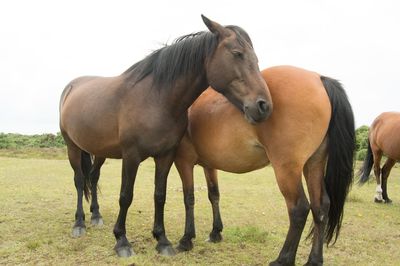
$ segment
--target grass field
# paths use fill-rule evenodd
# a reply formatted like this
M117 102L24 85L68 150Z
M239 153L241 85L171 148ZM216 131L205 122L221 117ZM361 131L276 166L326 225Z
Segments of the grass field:
M221 211L224 224L223 241L217 244L212 244L205 242L211 227L211 208L208 200L206 187L201 168L196 167L195 192L196 202L195 211L197 235L194 248L191 252L179 254L173 257L162 257L155 252L156 241L152 238L154 174L152 159L142 163L135 186L134 200L127 219L127 235L137 255L128 259L120 259L114 254L113 247L115 243L112 230L118 211L118 201L121 161L109 159L103 167L100 182L101 192L99 197L100 207L105 223L103 227L91 227L87 221L87 234L78 240L71 237L76 202L75 189L73 184L72 171L67 160L30 158L11 158L9 154L1 153L0 162L0 265L32 264L47 265L74 265L81 264L103 265L108 264L119 265L264 265L276 258L283 244L288 226L288 219L285 204L276 184L271 166L251 173L239 175L220 172ZM389 181L389 193L394 203L390 205L380 205L373 202L375 186L372 182L360 188L354 185L345 209L342 232L335 246L325 249L325 265L400 265L400 168L394 168ZM184 211L181 182L174 167L169 177L165 218L167 235L175 245L183 233L184 225ZM299 266L306 262L310 248L309 243L304 241L305 233L300 244L296 261ZM85 203L86 218L90 217L88 204ZM309 227L311 219L310 214L305 232ZM54 155L46 158L60 158Z

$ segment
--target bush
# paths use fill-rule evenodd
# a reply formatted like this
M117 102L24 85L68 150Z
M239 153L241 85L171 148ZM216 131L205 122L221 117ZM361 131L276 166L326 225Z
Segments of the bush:
M362 149L358 151L357 150L356 156L356 160L363 161L365 158L367 154L367 149Z
M367 149L368 143L368 139L369 127L364 125L356 129L356 151L359 151L363 149Z
M26 147L33 148L60 148L65 146L65 144L61 134L57 132L57 135L52 134L30 135L26 135L10 133L4 134L6 133L0 133L0 149L13 149L28 148Z

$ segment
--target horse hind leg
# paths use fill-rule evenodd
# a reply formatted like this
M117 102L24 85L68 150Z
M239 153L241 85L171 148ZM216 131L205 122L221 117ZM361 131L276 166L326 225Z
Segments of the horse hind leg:
M197 161L198 157L194 147L186 135L181 141L175 156L174 161L177 170L178 170L182 183L184 197L185 213L185 225L184 234L179 241L177 248L178 251L190 251L193 247L192 239L196 237L195 229L194 212L195 197L194 191L193 168Z
M306 222L310 207L309 203L306 197L302 183L302 176L301 174L303 165L300 166L298 163L290 163L285 165L274 166L275 174L279 188L285 199L288 211L290 225L285 242L277 259L269 264L272 265L295 265L295 258L300 239Z
M193 249L192 239L196 237L195 229L194 214L194 209L195 199L194 192L193 173L194 163L189 162L185 157L181 157L183 158L177 156L175 159L175 165L179 173L182 182L184 202L185 208L185 225L184 234L179 241L177 248L178 252L187 251Z
M306 163L303 171L307 184L314 224L309 236L310 238L312 235L312 248L306 265L323 265L323 245L325 232L330 204L330 200L325 187L324 178L325 167L327 158L327 144L325 140L319 148Z
M382 181L381 179L382 185L381 183L382 191L382 197L385 203L390 203L393 201L388 197L387 190L387 180L389 176L390 172L394 165L395 165L396 161L390 158L388 158L382 168Z
M383 201L382 193L381 178L381 171L380 164L382 156L382 152L380 151L373 150L374 166L374 173L376 180L377 185L376 189L376 193L374 199L375 202L378 203L382 203Z
M82 164L81 160L82 152L76 145L72 144L67 144L68 157L72 168L74 172L74 182L77 193L77 208L75 214L75 221L72 232L72 237L79 237L85 234L86 230L85 221L85 214L83 208L83 197L85 186L85 181L84 174L82 170Z
M211 232L210 232L208 241L215 243L222 241L222 237L221 233L223 229L222 219L221 218L219 204L220 195L219 191L217 174L217 170L209 168L203 167L207 183L208 191L208 197L210 202L212 206L213 216L213 227Z
M96 226L100 226L104 224L102 217L99 210L98 198L97 194L98 188L97 184L100 176L100 170L102 166L105 161L105 158L97 157L95 157L94 160L92 168L90 172L91 186L91 201L90 210L92 214L91 217L91 224Z

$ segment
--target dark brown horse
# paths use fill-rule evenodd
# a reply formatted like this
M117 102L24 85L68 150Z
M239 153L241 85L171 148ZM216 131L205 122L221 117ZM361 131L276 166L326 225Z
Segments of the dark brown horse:
M362 167L359 172L360 178L360 183L362 184L368 181L372 167L373 167L377 185L376 189L375 202L381 203L380 202L390 203L393 201L388 197L387 188L387 180L391 170L395 163L400 160L400 138L399 134L400 130L400 113L396 112L385 112L378 116L374 121L369 129L368 144L368 151ZM383 154L388 158L382 168L380 165Z
M70 163L74 171L74 179L77 192L77 207L72 235L79 236L85 233L85 217L82 205L83 193L88 199L90 192L92 197L91 210L93 224L102 223L96 192L100 169L106 158L122 158L122 179L119 202L120 210L114 229L114 234L117 242L114 249L119 256L129 256L134 253L126 236L125 224L127 212L133 198L133 191L137 170L140 162L149 157L153 157L155 161L155 213L153 235L158 241L156 249L162 254L174 254L174 250L166 236L164 226L164 211L167 177L174 158L176 149L187 128L187 110L197 97L210 85L224 95L254 123L259 122L266 118L271 112L271 104L267 86L259 72L257 61L250 38L244 30L236 26L224 27L204 17L203 21L211 32L201 32L181 37L171 45L159 49L131 67L121 75L114 77L81 77L70 82L63 91L60 102L60 127L67 146ZM96 156L93 165L89 154Z
M219 209L219 193L217 177L217 169L237 173L244 173L264 167L271 162L280 189L286 201L289 217L290 225L286 240L278 258L270 265L294 265L296 253L300 239L310 208L314 219L312 250L307 265L320 265L323 261L323 244L324 238L329 242L337 239L341 226L344 204L353 176L353 156L355 144L354 119L351 106L341 85L338 81L316 73L293 67L284 66L270 68L261 72L268 86L274 106L274 110L269 118L260 124L254 125L247 123L238 110L221 96L209 88L200 96L190 108L188 130L178 149L175 164L182 179L186 212L185 232L179 243L178 250L188 250L192 249L192 239L195 235L194 217L193 168L195 164L203 165L208 187L208 195L212 205L213 215L213 228L209 236L210 241L217 242L222 239L221 232L223 227ZM311 203L307 200L302 183L302 173L304 174Z

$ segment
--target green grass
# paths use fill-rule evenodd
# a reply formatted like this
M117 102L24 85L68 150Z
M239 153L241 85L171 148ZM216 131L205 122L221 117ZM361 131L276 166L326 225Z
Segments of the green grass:
M127 235L137 255L128 259L118 259L113 250L115 242L112 230L118 211L118 198L120 182L121 162L117 160L108 160L103 167L100 182L101 192L99 196L100 207L105 223L103 227L92 227L87 222L87 234L78 240L71 237L76 201L76 195L71 171L68 160L0 157L0 265L14 265L18 264L41 265L126 265L134 263L136 265L264 265L276 258L283 244L288 226L287 212L284 200L280 193L271 167L250 173L239 175L220 172L221 213L224 224L223 241L217 245L205 242L211 229L212 223L211 207L208 201L206 185L201 168L196 166L195 191L196 202L195 211L197 236L192 252L179 254L173 257L162 257L155 252L156 241L152 237L151 233L153 222L154 165L152 159L142 163L136 180L134 199L127 218ZM325 265L400 265L400 168L394 168L388 185L393 204L389 205L375 204L373 200L375 184L371 182L362 187L354 186L349 196L345 211L342 232L335 246L324 250ZM184 210L181 183L174 167L169 177L167 199L165 210L165 222L168 237L175 245L183 233L184 227ZM307 260L311 245L304 240L311 221L310 215L299 247L296 263L300 265L304 264ZM86 201L84 205L87 221L90 216L89 207Z

